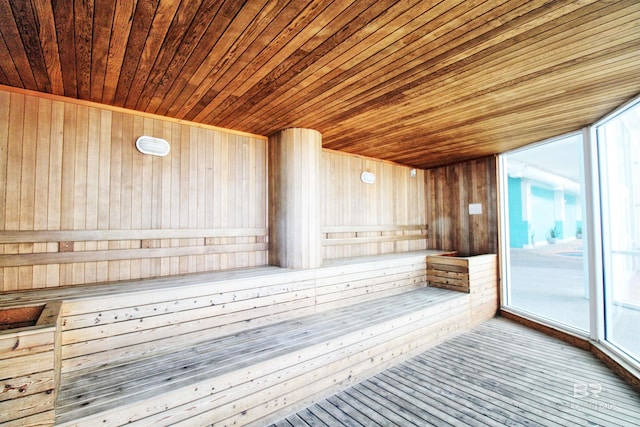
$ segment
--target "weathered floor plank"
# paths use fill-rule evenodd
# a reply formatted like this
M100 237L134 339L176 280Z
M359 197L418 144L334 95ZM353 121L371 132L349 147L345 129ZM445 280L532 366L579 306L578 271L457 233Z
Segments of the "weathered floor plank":
M293 425L300 425L301 421L313 426L321 409L344 425L471 425L480 427L509 425L542 426L570 426L581 425L604 426L623 426L640 425L640 395L589 353L558 340L505 319L495 318L471 331L459 336L286 419Z

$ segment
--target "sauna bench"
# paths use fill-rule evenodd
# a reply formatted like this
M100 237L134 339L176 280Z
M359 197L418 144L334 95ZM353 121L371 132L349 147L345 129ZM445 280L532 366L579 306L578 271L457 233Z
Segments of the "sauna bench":
M266 266L234 269L174 276L166 276L158 278L119 281L85 285L77 285L29 290L20 290L0 293L0 308L14 306L22 304L39 304L54 300L74 300L98 298L127 293L163 291L169 289L236 280L251 279L271 275L291 273L303 277L330 276L335 268L351 266L349 270L356 271L361 270L363 265L376 265L382 263L387 264L409 259L417 259L422 262L427 256L451 254L456 252L437 250L422 250L416 251L378 255L325 260L321 268L306 270L294 270L271 266Z
M5 293L0 297L0 307L56 301L60 302L60 380L56 387L55 425L210 425L261 425L274 421L452 337L495 315L497 305L495 277L481 292L464 293L427 287L427 257L443 251L421 251L327 261L323 267L310 270L291 270L268 266L264 267L74 287ZM16 425L30 424L29 416L18 420ZM480 312L473 308L479 305L485 308Z
M215 339L163 349L144 358L122 363L115 362L76 371L64 375L57 405L57 424L74 425L80 420L82 425L165 425L189 419L197 425L207 425L213 422L242 425L258 420L291 400L304 399L328 389L332 391L337 382L348 386L355 378L364 379L359 373L371 371L397 352L411 351L412 347L424 347L424 338L417 337L431 331L430 342L449 335L446 331L461 324L467 303L462 295L446 290L425 288L252 329ZM194 417L200 417L200 422L195 422Z

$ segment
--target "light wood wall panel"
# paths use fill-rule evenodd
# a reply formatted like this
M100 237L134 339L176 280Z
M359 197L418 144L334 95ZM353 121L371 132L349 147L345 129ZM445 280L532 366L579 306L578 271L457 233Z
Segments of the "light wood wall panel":
M427 219L430 229L429 248L450 251L457 251L460 256L470 256L484 254L496 254L498 249L498 226L496 158L492 156L480 159L427 170L425 171ZM482 204L482 215L469 215L469 204Z
M411 177L411 168L384 161L323 149L321 187L324 258L329 259L426 249L427 227L425 217L425 184L424 171L417 169L415 177ZM360 177L363 171L373 172L376 177L375 184L364 184Z
M287 268L316 268L322 265L320 218L318 214L320 203L319 179L321 178L321 134L315 130L300 128L288 128L269 137L269 220L270 264Z
M103 107L97 105L0 90L0 291L129 279L267 264L266 169L267 142L265 138ZM171 153L165 157L144 156L135 149L135 140L143 134L167 139L171 145Z

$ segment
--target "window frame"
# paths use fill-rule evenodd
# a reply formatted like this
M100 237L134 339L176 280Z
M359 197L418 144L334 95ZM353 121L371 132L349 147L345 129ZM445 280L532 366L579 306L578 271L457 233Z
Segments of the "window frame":
M607 311L606 278L611 268L608 257L604 255L611 250L608 239L603 239L605 224L610 222L607 211L602 204L603 200L608 200L608 190L602 181L600 173L606 173L602 165L607 161L600 155L600 142L597 137L598 128L604 125L633 108L640 107L640 95L622 105L589 126L590 137L593 141L594 158L593 163L598 170L597 185L595 192L598 198L598 204L595 208L599 221L598 225L599 239L600 244L598 246L600 258L598 277L600 281L598 290L600 294L600 302L597 308L598 314L597 332L595 339L598 345L619 358L625 363L640 371L640 353L635 360L613 342L607 340Z
M502 153L498 156L498 170L499 178L498 182L499 202L499 241L501 284L500 295L500 309L551 328L560 330L581 339L589 339L592 327L591 306L589 310L589 331L585 331L535 314L525 310L510 305L511 295L510 285L511 280L510 267L509 218L508 211L509 206L508 193L508 177L506 157L519 152L549 144L571 137L582 136L583 164L586 158L584 130L571 132L553 137L509 151ZM587 225L589 211L585 209L587 201L586 195L582 195L584 199L582 206L583 219ZM590 303L592 292L591 285L589 281ZM583 245L588 245L588 235ZM586 174L583 179L586 181Z
M612 343L606 340L605 275L605 244L603 240L603 227L607 219L601 202L607 198L601 180L601 172L602 162L600 157L597 133L598 128L630 109L640 105L640 96L637 96L583 129L550 138L517 149L498 154L498 169L499 247L501 280L500 287L500 309L537 323L589 341L595 347L640 378L640 362L632 358ZM508 199L508 177L506 165L506 156L527 149L557 141L578 134L582 134L583 162L583 230L583 247L586 264L585 271L589 289L589 329L588 333L511 306L509 236Z

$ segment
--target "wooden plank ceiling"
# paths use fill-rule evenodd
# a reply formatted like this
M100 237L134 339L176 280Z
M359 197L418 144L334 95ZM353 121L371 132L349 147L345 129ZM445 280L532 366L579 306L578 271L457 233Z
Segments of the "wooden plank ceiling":
M640 92L640 1L589 0L406 0L345 0L323 1L279 0L121 0L78 0L72 1L14 0L0 2L0 84L87 100L264 135L289 127L307 127L321 131L325 147L394 161L425 168L488 155L577 129L590 123Z

